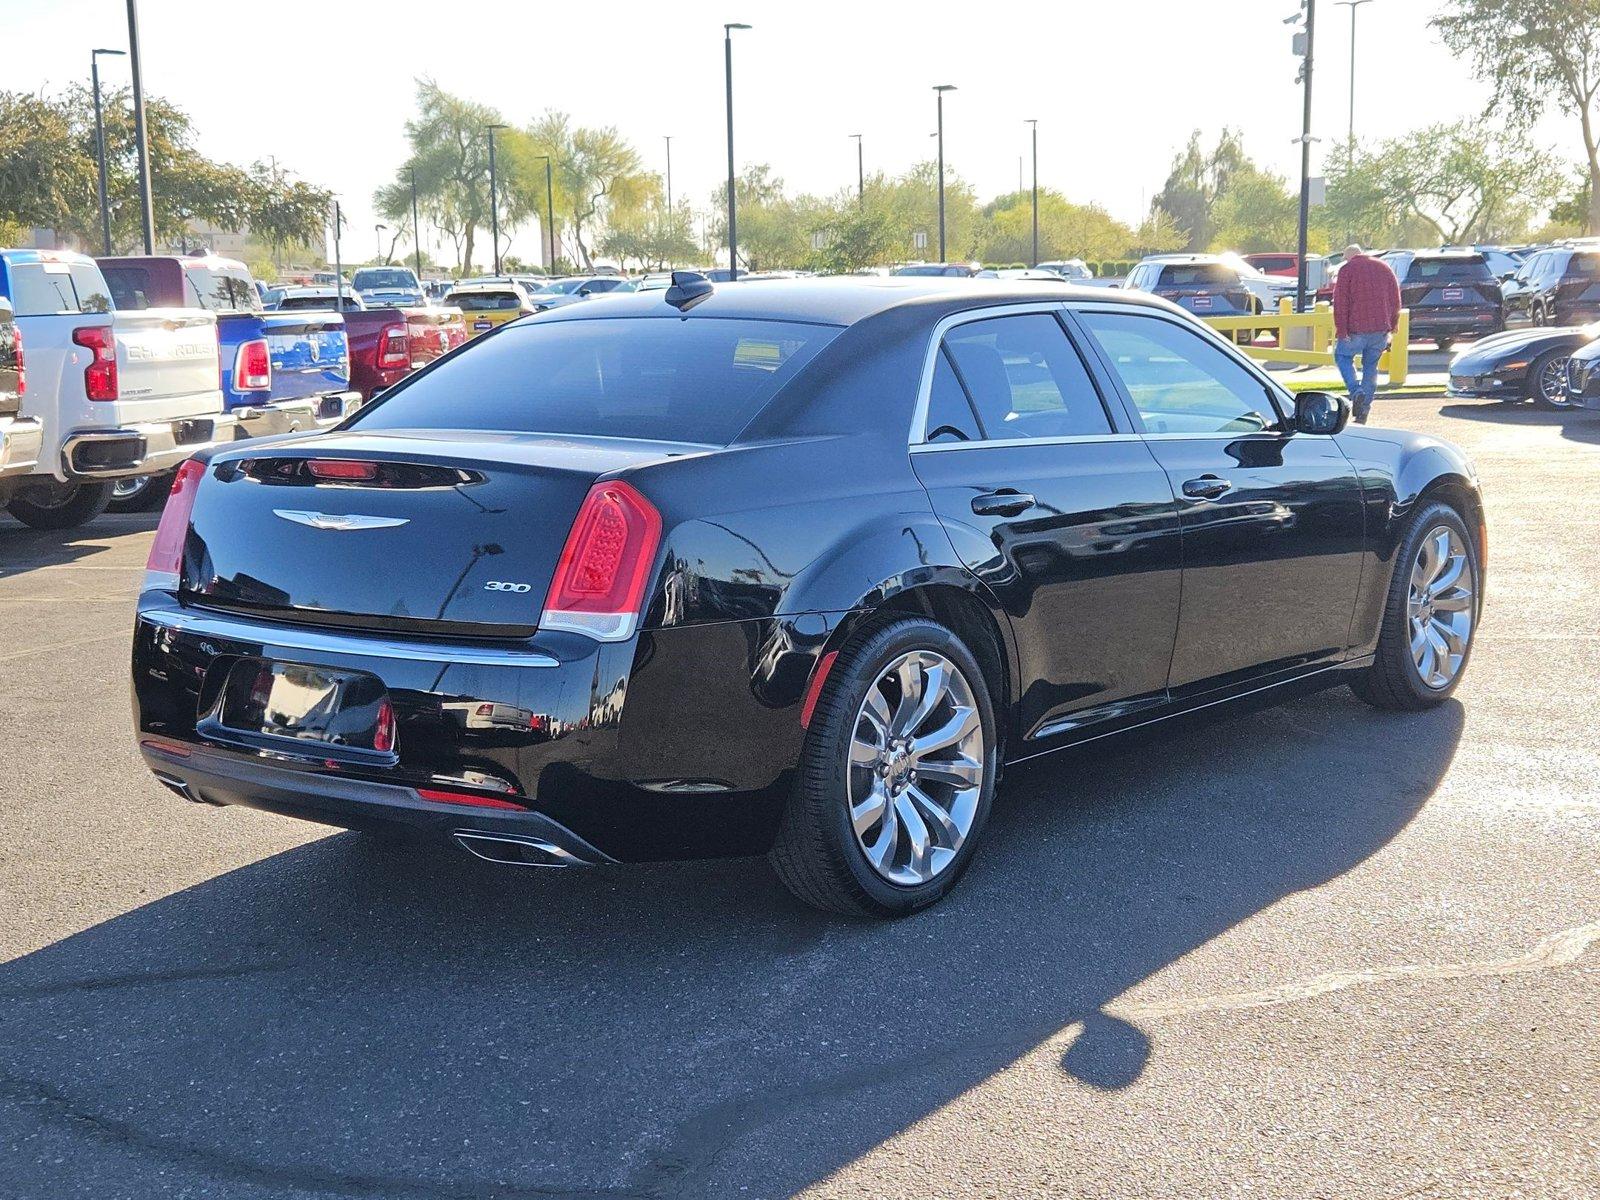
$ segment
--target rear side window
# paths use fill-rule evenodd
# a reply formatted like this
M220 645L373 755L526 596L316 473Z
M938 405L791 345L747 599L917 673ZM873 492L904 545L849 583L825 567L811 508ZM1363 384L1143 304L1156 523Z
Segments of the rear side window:
M1056 318L1046 312L980 320L958 326L945 335L945 348L978 416L983 435L987 440L1095 435L1111 432L1111 423L1087 370Z
M213 311L259 311L261 306L259 295L247 274L223 268L212 268L200 266L184 266L184 274L189 297L201 308Z
M926 441L931 442L978 441L982 436L969 400L950 363L947 349L942 347L936 356L926 423Z
M1481 282L1493 279L1487 263L1482 257L1425 258L1420 256L1413 259L1405 275L1405 283L1462 282Z
M1566 272L1568 275L1589 278L1600 277L1600 254L1588 252L1574 254Z
M510 324L399 387L353 421L363 429L464 429L614 437L727 445L839 332L839 327L759 320L648 318L609 318Z
M112 299L104 277L97 266L90 264L51 262L8 263L11 297L16 317L83 312L106 312L112 309Z

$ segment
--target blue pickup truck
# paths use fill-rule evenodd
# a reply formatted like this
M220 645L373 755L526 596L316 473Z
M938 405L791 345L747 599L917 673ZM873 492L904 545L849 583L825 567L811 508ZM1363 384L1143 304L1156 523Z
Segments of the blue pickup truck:
M335 311L264 311L250 270L236 260L209 255L114 257L97 259L118 311L152 308L198 308L216 313L224 405L237 440L334 426L361 405L361 394L350 387L349 345L343 317ZM167 493L163 477L138 477L117 482L112 507L124 511L158 507Z

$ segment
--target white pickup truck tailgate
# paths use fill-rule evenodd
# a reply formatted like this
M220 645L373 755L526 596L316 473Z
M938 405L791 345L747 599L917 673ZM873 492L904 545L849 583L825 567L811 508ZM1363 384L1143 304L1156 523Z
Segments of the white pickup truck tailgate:
M113 314L119 377L119 401L106 407L120 410L117 419L126 423L219 413L222 405L215 313L185 309L151 309L137 311L118 311Z

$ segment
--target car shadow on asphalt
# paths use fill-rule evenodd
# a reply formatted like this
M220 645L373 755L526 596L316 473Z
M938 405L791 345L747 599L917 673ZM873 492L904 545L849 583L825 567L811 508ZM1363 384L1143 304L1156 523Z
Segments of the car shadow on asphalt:
M1579 410L1557 411L1539 409L1529 404L1487 403L1453 403L1442 406L1439 413L1443 416L1485 422L1529 426L1560 426L1563 438L1588 444L1600 444L1600 412L1585 409Z
M0 511L0 578L17 577L42 568L72 564L106 553L111 548L104 543L107 538L153 531L159 521L160 513L134 514L98 518L76 528L61 530L33 529L14 520Z
M224 1195L495 1196L787 1196L847 1165L1048 1042L1058 1059L1045 1095L1092 1104L1136 1080L1162 1049L1160 1025L1116 1015L1120 996L1281 900L1355 869L1403 830L1439 785L1462 737L1463 709L1454 701L1424 714L1376 713L1341 689L1204 727L1019 768L1005 782L976 865L946 903L899 923L848 922L799 907L757 859L553 873L490 867L445 848L390 847L356 835L332 835L165 897L0 967L0 1143L47 1147L87 1178L114 1179L141 1195L140 1178ZM1243 973L1208 983L1232 992L1278 984L1302 974L1291 946L1254 974L1248 952L1223 957ZM173 821L265 820L174 803ZM49 1194L12 1155L8 1195ZM1175 984L1158 979L1147 994L1166 998Z

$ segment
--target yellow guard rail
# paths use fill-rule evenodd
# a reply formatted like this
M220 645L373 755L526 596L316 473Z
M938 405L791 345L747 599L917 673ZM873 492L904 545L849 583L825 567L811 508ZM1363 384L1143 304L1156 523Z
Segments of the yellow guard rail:
M1234 340L1247 355L1260 361L1288 363L1303 366L1334 367L1333 349L1336 338L1333 310L1328 303L1317 303L1309 313L1294 313L1290 299L1280 299L1278 313L1263 312L1252 316L1201 317L1205 323ZM1386 373L1389 386L1404 385L1408 372L1409 310L1401 309L1391 345L1380 361L1380 370ZM1264 333L1271 333L1278 344L1270 346L1256 345L1254 339ZM1241 333L1251 340L1238 341Z

